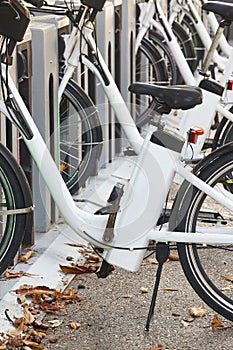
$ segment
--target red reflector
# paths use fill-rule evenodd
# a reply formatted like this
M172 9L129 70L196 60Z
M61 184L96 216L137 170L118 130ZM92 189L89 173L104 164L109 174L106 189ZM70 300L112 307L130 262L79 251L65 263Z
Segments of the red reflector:
M204 129L199 127L194 127L190 128L188 135L188 142L195 144L196 144L197 140L199 135L203 135L204 133Z
M229 90L233 90L233 80L229 80L227 84L227 89Z

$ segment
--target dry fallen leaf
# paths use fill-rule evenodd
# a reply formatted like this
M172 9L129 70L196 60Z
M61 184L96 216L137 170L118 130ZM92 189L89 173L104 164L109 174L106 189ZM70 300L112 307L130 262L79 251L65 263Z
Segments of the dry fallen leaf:
M76 322L72 322L68 325L73 329L78 329L80 326L80 324Z
M217 329L215 328L221 329L225 329L232 328L232 326L227 326L221 323L221 321L219 319L217 314L215 314L213 319L212 322L212 329Z
M30 331L31 335L40 337L41 339L46 337L47 334L43 332L39 331L35 331L35 330L30 328ZM34 324L33 325L34 327Z
M57 327L61 325L63 321L62 320L54 319L56 320L51 320L47 322L50 323L52 328L53 328Z
M84 256L88 261L89 262L100 262L102 259L97 255L93 253L85 253Z
M73 247L86 247L88 246L84 244L74 243L66 243L66 245Z
M157 346L153 346L150 350L162 350L163 348L162 344L158 344Z
M229 276L222 276L223 279L229 281L233 282L233 277Z
M143 293L148 293L148 288L142 287L141 286L140 291Z
M223 326L219 319L217 314L215 314L213 319L212 322L212 328L222 328Z
M28 340L24 339L26 340L23 340L23 344L27 345L33 348L39 349L43 349L44 347L44 346L36 342Z
M179 261L179 256L176 254L170 253L168 259L171 261Z
M192 317L186 318L188 317L184 317L183 320L184 321L190 323L194 321L194 318Z
M158 264L158 262L156 258L148 258L148 262L151 264Z
M26 300L26 296L24 294L20 294L17 298L17 300L19 304L23 304Z
M191 307L190 309L189 307L189 311L188 309L190 315L196 317L204 317L206 314L206 309L205 309L202 307Z
M231 284L225 287L221 288L222 291L233 289L233 284Z
M188 327L190 324L190 323L183 320L181 320L181 322L184 327Z
M6 271L4 274L5 277L9 279L12 278L16 278L24 276L36 276L38 275L28 273L23 271L16 272Z
M17 337L22 335L23 331L21 330L13 329L11 329L7 331L7 335L9 335L11 337Z
M25 324L31 324L35 321L35 317L32 314L28 309L28 306L26 305L24 305L24 309L23 311L25 320Z
M178 291L178 289L176 288L168 287L164 287L166 288L161 288L161 290L168 291Z
M75 274L90 273L95 273L97 271L98 267L94 266L86 266L82 265L76 266L68 266L60 265L61 270L65 273Z
M38 286L34 287L28 286L24 286L18 289L10 291L12 292L15 292L17 294L23 294L27 295L38 294L50 294L56 291L55 289L52 289L48 287L44 286Z
M125 295L121 296L124 298L133 298L133 294L127 294Z
M60 312L62 311L61 307L57 306L45 301L44 301L38 305L40 306L40 307L44 312L49 313L53 313Z
M19 256L19 260L22 262L25 262L29 260L29 259L35 255L35 252L31 250L32 251L28 251L26 254L22 254Z

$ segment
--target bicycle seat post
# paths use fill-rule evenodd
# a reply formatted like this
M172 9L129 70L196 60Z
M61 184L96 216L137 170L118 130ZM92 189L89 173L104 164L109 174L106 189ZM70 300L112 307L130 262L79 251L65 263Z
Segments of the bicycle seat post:
M225 20L221 20L217 31L215 35L211 45L209 49L206 57L204 61L203 66L201 73L202 75L206 74L208 70L212 60L215 50L216 50L219 43L221 37L224 31L225 27L230 25L231 24L230 22Z

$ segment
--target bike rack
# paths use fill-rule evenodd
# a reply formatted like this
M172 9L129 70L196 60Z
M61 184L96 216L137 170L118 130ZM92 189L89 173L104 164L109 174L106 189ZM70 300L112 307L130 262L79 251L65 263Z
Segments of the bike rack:
M58 150L57 119L58 112L57 108L58 102L57 102L58 76L57 44L57 31L54 24L32 21L30 28L32 35L32 89L33 93L32 98L32 114L38 127L44 138L49 145L53 156L58 165ZM35 224L35 230L38 232L48 232L51 222L57 220L58 214L50 195L41 178L35 165L33 163L33 182L32 186L34 197L34 202L36 207Z
M98 46L103 57L105 61L108 65L112 74L114 74L115 68L115 56L114 52L115 46L115 28L113 24L114 22L114 7L112 3L108 1L105 6L104 11L100 12L97 17L97 40ZM115 121L114 112L109 107L107 99L101 86L96 81L95 90L95 102L98 108L101 120L103 127L104 138L105 142L105 146L102 153L100 162L100 166L106 166L106 164L114 158L115 152ZM99 37L102 40L98 40Z

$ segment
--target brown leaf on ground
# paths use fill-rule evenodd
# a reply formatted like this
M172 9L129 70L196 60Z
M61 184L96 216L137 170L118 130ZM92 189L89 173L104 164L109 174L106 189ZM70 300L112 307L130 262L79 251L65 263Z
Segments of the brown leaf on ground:
M148 288L142 287L140 289L141 293L148 293Z
M69 290L61 291L55 291L53 295L53 298L58 299L60 299L73 302L78 302L84 299L77 296L77 292L73 289L67 289Z
M227 290L233 289L233 283L229 284L228 286L224 287L221 289L222 291ZM223 279L230 282L233 282L233 277L231 276L222 276Z
M33 295L38 294L50 294L56 291L55 289L52 289L48 287L44 286L38 286L34 287L28 286L29 287L24 286L23 287L15 290L10 291L12 292L16 292L14 293L18 294Z
M222 277L224 280L233 282L233 277L231 276L222 276Z
M179 261L179 256L176 254L170 253L168 259L171 261Z
M186 318L188 317L184 317L183 320L184 321L190 323L194 321L194 318L192 317Z
M61 270L65 273L75 274L90 273L95 273L97 271L98 267L94 266L86 266L82 265L76 266L68 266L60 265Z
M7 331L7 335L11 337L18 337L22 335L23 333L23 331L21 330L15 329L11 329Z
M30 328L30 333L32 336L36 336L42 339L46 337L47 334L43 332L34 330L35 329ZM33 325L34 327L34 324Z
M26 296L23 294L21 294L17 297L17 301L19 304L23 304L26 300Z
M24 276L36 276L38 275L28 273L23 271L16 272L6 271L4 274L5 277L9 279L12 278L16 278Z
M22 262L25 262L29 260L29 259L35 255L35 252L31 250L32 251L28 251L26 254L22 254L19 256L19 260Z
M48 323L50 323L52 328L54 328L59 327L62 323L64 321L56 319L54 320L49 320Z
M97 255L93 253L84 253L84 257L86 258L88 262L95 262L97 263L101 261L102 259Z
M162 344L158 344L157 346L153 346L153 347L149 349L151 350L162 350L163 348Z
M72 322L68 325L73 329L78 329L80 326L80 324L76 322Z
M206 316L206 309L205 309L202 307L191 307L190 309L189 307L189 311L188 309L190 315L196 317L202 317Z
M29 346L30 348L43 349L44 349L44 346L36 342L28 340L23 340L23 344Z
M178 289L177 288L169 287L164 287L166 288L161 288L161 290L168 291L178 291Z
M24 305L24 308L23 313L24 311L25 324L32 324L35 320L35 318L29 310L28 307L28 305Z
M232 328L232 326L227 326L221 323L221 321L219 319L217 314L215 314L211 324L212 325L212 329L225 329Z
M221 288L222 291L233 289L233 284L231 284L225 287Z
M86 247L88 246L84 244L74 243L66 243L66 245L73 247Z
M156 258L148 258L148 262L151 264L158 264L158 262Z
M41 309L42 310L47 313L54 313L61 312L62 310L62 308L48 302L44 301L39 305Z

